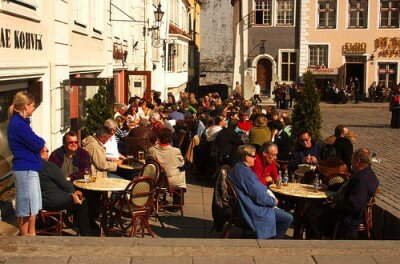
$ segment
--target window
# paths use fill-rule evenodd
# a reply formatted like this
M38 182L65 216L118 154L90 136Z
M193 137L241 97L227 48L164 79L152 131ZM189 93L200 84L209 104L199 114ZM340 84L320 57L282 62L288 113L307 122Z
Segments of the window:
M309 46L309 67L317 67L324 66L328 67L328 46L326 45L313 45Z
M182 72L182 56L183 54L182 49L182 45L178 44L176 45L175 46L176 50L175 54L176 62L176 68L177 72Z
M336 17L337 1L335 0L321 0L319 1L318 2L318 28L336 28Z
M278 0L277 3L277 24L278 26L287 25L294 25L294 4L293 0Z
M368 0L349 0L349 28L367 28L368 16Z
M175 24L179 26L179 0L169 0L169 20L173 22Z
M272 23L272 15L271 4L271 0L267 0L261 1L263 0L257 0L255 3L255 24L271 25Z
M175 1L173 0L169 0L169 7L168 5L169 11L168 9L169 13L168 11L169 20L171 21L174 21L174 14L173 9Z
M174 72L175 72L175 64L176 48L175 44L168 44L168 56L167 67L167 71Z
M187 23L187 13L185 8L183 7L181 7L181 17L182 21L181 25L181 29L185 31L186 33L187 31L187 27L186 29Z
M12 163L11 165L12 158L12 154L9 148L7 137L8 115L8 109L12 103L15 93L22 91L27 91L23 86L18 84L4 85L0 85L0 136L2 139L0 142L0 162L1 166L0 173L0 179L5 178L11 175L11 171ZM0 194L7 185L0 184Z
M380 2L381 6L380 15L380 27L383 28L398 28L399 26L399 18L400 14L399 7L399 0L381 0Z
M379 83L384 83L385 85L385 87L395 87L397 83L396 77L397 75L397 64L395 63L378 63L378 73Z
M93 1L93 30L98 33L102 33L104 29L104 4L103 0L97 0Z
M297 56L296 52L292 51L285 51L281 53L281 81L295 81L296 79L297 65Z
M86 27L88 23L87 18L88 20L88 1L86 0L74 0L74 22L75 24L80 26L86 28Z

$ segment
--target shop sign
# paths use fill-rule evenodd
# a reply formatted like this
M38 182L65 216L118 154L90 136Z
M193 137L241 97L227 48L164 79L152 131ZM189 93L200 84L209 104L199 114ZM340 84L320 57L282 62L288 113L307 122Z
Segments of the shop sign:
M342 50L344 54L365 54L366 52L366 43L346 43L342 46Z
M128 52L127 50L123 50L122 44L118 43L114 43L113 46L113 58L117 60L123 60L125 63Z
M384 69L379 69L378 72L380 74L394 74L397 72L393 69L388 69L382 68Z
M394 37L390 38L386 37L381 37L378 39L378 43L379 49L378 56L383 57L400 57L400 37Z
M312 72L315 75L337 75L338 73L338 69L332 68L322 67L319 67L315 68L308 68L308 70Z
M0 48L10 48L30 50L43 50L42 43L42 34L31 33L22 31L5 28L0 28Z

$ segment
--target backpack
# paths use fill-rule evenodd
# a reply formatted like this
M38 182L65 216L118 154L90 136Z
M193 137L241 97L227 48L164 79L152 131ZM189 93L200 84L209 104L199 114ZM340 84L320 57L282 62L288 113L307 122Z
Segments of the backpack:
M395 107L399 107L400 105L400 95L395 95L393 99L393 103Z

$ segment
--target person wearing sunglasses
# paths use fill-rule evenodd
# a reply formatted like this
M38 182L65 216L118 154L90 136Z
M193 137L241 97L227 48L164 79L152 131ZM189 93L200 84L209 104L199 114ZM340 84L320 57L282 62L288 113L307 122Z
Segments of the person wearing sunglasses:
M307 130L303 130L298 133L297 137L298 141L294 154L288 166L288 171L293 172L298 169L298 164L308 164L315 165L320 161L321 157L321 144L314 141L312 137L311 132Z
M279 175L276 160L278 152L278 148L277 145L271 142L265 142L260 148L260 150L255 159L254 165L251 170L256 174L258 178L263 185L268 185L277 181Z
M49 158L49 161L55 163L61 170L63 174L66 179L72 182L77 179L83 179L85 169L90 170L91 165L89 153L84 149L78 146L78 139L77 134L73 131L68 131L63 137L63 145L52 152Z
M75 189L70 181L66 180L60 168L54 163L48 161L49 155L49 150L46 148L41 151L41 157L43 161L43 165L41 170L39 173L40 182L43 204L43 209L53 211L68 210L68 212L73 214L77 222L79 230L79 234L82 236L89 236L92 232L89 221L88 203L87 199L83 199L83 195L81 191Z
M239 205L243 218L247 224L255 233L257 239L264 239L273 238L280 239L284 237L288 228L291 224L293 220L293 216L277 207L278 201L275 197L268 192L268 188L259 181L257 177L251 169L254 165L256 157L256 150L254 146L250 145L243 145L238 147L237 154L239 161L231 170L228 176L236 191L239 201Z

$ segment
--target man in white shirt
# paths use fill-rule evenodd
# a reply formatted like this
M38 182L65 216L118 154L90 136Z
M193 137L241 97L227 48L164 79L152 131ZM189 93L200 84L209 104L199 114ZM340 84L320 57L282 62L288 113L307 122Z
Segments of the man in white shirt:
M260 98L260 88L261 90L260 86L256 80L253 91L254 95L253 96L253 100L256 101L256 100L260 102L261 104L262 100Z
M108 128L111 135L112 135L110 139L103 145L106 149L106 157L108 161L113 161L113 162L117 161L121 159L125 159L126 157L119 153L118 148L118 146L115 135L117 126L116 122L112 119L109 119L105 121L104 126Z
M215 125L210 127L206 129L205 134L206 132L207 141L212 142L210 141L215 141L216 138L218 134L222 129L222 128L226 127L226 122L225 118L221 116L217 116L215 119Z

